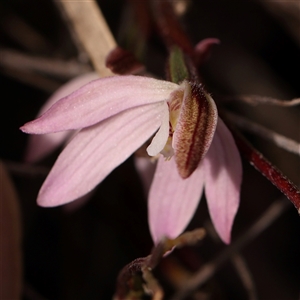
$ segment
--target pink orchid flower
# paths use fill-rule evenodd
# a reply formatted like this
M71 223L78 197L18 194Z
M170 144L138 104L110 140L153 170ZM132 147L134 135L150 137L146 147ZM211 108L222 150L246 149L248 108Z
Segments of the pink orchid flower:
M165 236L173 238L179 235L187 226L197 207L204 187L212 220L218 233L225 243L229 243L232 224L238 208L242 170L239 154L229 130L217 116L217 110L213 100L200 86L185 81L179 85L171 82L136 76L117 76L95 80L57 102L39 118L24 125L20 130L33 134L45 134L62 131L79 130L61 153L40 190L37 201L40 206L56 206L70 202L89 192L113 170L153 136L152 140L147 149L148 155L159 157L156 170L149 194L149 221L151 233L155 244Z

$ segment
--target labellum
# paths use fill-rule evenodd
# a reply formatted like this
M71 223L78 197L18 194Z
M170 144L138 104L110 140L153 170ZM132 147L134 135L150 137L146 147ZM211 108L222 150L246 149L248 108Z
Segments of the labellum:
M173 130L172 141L172 147L174 150L174 155L178 171L181 177L185 179L189 177L197 167L207 152L213 139L214 133L216 128L218 116L217 109L214 101L201 85L196 83L190 83L185 81L181 84L181 88L177 91L169 103L170 111L170 124ZM182 102L179 106L179 95L183 94Z

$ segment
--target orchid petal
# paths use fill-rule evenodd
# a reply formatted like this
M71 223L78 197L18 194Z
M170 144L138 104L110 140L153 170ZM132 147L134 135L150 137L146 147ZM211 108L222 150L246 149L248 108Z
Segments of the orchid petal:
M45 134L43 135L30 135L28 143L25 154L25 162L35 162L43 158L54 150L74 133L70 131L64 131L62 132ZM91 81L100 77L94 72L81 75L69 81L63 85L48 99L39 112L38 116L42 115L45 112L54 104L59 100L64 97L73 92L77 89Z
M117 76L102 78L91 82L81 88L70 95L62 99L56 103L44 114L39 118L24 125L21 130L27 133L42 134L74 129L79 129L90 126L132 107L154 103L167 100L171 92L179 86L170 82L144 77L128 75L130 76Z
M183 231L190 221L196 210L202 193L204 180L202 172L197 169L188 179L182 179L178 172L174 158L166 161L162 156L159 159L153 181L150 190L148 199L149 219L150 232L155 243L157 243L164 237L175 238Z
M72 79L64 84L53 93L52 95L45 103L41 108L38 114L38 116L40 116L44 113L59 100L67 96L72 93L76 90L94 80L99 79L99 75L95 72L93 72L89 73L83 74Z
M211 218L216 230L223 241L228 244L231 239L231 231L233 223L239 204L241 180L242 178L242 166L240 156L231 133L221 119L219 118L216 132L210 148L203 162L203 172L205 175L205 192L208 206Z
M167 103L165 102L164 104L165 108L165 112L163 116L162 117L162 123L158 131L153 138L150 145L147 148L147 152L149 156L156 156L159 152L163 150L164 146L165 146L169 136L169 112Z
M156 104L146 105L131 109L126 111L88 128L82 130L73 138L60 155L48 176L41 189L38 198L38 204L42 206L56 206L70 202L89 192L111 172L115 168L124 161L149 138L157 130L162 121L156 115L162 115L165 107L161 102Z

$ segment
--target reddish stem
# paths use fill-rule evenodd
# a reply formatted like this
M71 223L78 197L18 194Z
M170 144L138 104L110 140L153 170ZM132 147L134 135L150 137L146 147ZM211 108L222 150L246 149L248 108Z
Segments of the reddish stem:
M250 163L252 165L263 175L277 187L294 205L300 215L300 192L296 185L292 182L284 175L282 173L279 169L273 165L258 151L247 141L240 135L232 131L237 145L239 149L242 154Z
M175 15L174 10L170 2L165 0L150 0L153 14L156 24L158 28L158 31L162 38L168 49L173 46L177 46L181 48L184 52L192 56L194 52L194 48L178 20L177 16Z

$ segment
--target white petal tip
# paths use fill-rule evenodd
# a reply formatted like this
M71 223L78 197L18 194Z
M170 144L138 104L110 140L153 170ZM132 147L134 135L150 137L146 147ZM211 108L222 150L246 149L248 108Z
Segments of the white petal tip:
M153 147L153 145L151 144L147 147L146 151L149 156L153 157L157 155L159 155L157 154L161 151L159 151L156 149L155 148L157 147Z
M22 132L27 133L28 133L26 124L24 125L23 126L19 128Z

